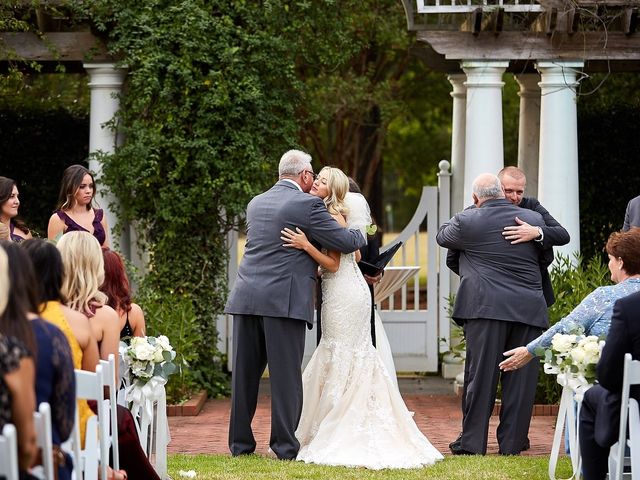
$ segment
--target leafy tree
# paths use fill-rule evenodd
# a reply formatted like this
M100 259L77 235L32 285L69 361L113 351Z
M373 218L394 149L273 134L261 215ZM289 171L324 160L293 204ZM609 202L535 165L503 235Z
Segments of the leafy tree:
M244 212L248 199L274 181L277 161L284 151L295 146L295 76L288 44L270 20L272 11L269 2L259 8L249 1L194 1L177 3L169 0L147 0L136 2L107 0L91 15L98 27L108 33L111 51L120 53L128 71L120 112L114 125L127 141L112 155L102 155L106 181L121 201L123 218L138 222L152 256L143 287L161 292L160 298L169 302L177 295L191 299L201 327L197 347L200 355L192 369L198 372L199 382L215 393L226 392L225 379L220 376L221 359L216 349L215 317L222 311L227 291L226 272L227 256L226 235Z
M401 116L408 117L407 101L413 92L405 73L420 60L411 56L409 48L416 41L414 35L407 32L404 13L401 3L396 0L385 0L364 3L354 0L324 0L315 2L301 1L283 2L285 7L282 19L282 26L294 49L296 74L301 83L301 101L298 105L297 116L299 122L301 143L309 147L315 159L323 165L331 164L339 167L355 179L371 202L374 214L381 220L382 204L382 175L388 128L393 121Z

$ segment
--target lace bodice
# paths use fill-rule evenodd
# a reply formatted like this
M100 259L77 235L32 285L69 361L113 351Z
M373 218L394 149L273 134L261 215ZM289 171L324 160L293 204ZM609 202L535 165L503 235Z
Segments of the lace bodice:
M337 272L333 273L325 271L322 276L322 312L323 340L327 342L336 343L353 348L363 348L367 345L371 345L371 329L370 324L371 294L355 260L355 253L341 255L339 268Z

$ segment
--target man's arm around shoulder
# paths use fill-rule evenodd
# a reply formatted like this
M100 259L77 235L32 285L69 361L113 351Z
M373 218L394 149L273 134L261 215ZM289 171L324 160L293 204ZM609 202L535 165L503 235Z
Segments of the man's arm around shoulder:
M339 251L343 253L350 253L357 250L366 244L366 241L359 230L344 228L330 215L321 199L317 198L317 200L311 204L309 215L309 232L312 238L317 241L324 247L330 250Z
M520 207L535 211L541 215L545 224L540 226L542 230L542 238L540 239L543 248L549 248L555 246L561 246L567 244L570 240L570 236L567 230L563 227L560 224L536 198L530 197L524 197L520 203Z
M454 250L463 250L462 238L462 234L460 220L461 213L459 213L446 222L440 227L436 237L437 243L442 247Z

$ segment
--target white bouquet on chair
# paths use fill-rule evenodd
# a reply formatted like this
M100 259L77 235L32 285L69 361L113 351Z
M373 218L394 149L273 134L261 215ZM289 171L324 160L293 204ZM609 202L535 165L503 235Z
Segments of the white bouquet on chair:
M132 411L136 408L151 409L153 402L158 400L159 395L164 395L164 386L167 382L170 375L174 373L177 369L173 361L176 357L176 353L165 335L160 336L132 337L129 346L121 342L122 356L126 370L125 381L127 385L126 400L133 404Z
M595 335L584 336L579 329L575 333L563 334L557 333L552 338L551 347L540 352L544 360L544 373L557 375L557 382L564 387L569 387L580 400L585 391L596 382L596 365L600 358L601 352L605 342Z

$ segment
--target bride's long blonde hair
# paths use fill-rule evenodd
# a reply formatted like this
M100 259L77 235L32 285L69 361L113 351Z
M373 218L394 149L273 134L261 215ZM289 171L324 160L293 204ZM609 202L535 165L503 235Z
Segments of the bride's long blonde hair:
M346 217L348 213L348 209L344 203L346 194L349 190L349 183L348 178L344 172L338 168L328 166L321 169L318 175L323 174L327 181L328 196L324 198L324 202L329 212L333 214L340 214Z
M64 266L65 273L61 292L67 300L67 306L72 309L81 312L91 317L95 315L90 306L99 307L107 303L107 296L103 293L99 289L104 280L104 262L100 244L93 235L87 232L74 231L62 235L56 246L60 251Z

